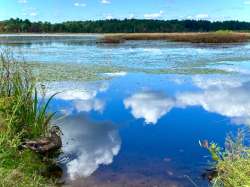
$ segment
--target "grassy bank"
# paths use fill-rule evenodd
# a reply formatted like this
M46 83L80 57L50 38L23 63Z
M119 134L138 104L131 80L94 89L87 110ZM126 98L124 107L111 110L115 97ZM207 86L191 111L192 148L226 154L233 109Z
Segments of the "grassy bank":
M49 162L44 163L42 157L28 150L20 149L20 144L26 139L32 139L44 136L48 133L49 125L52 115L47 114L48 102L38 100L38 96L36 85L36 81L30 69L25 64L15 61L13 57L8 53L0 54L0 79L1 83L0 90L0 180L0 186L6 187L19 186L49 186L53 185L53 181L42 176L42 173L46 171L50 164Z
M225 148L223 150L214 143L207 145L207 147L211 154L215 162L215 168L217 173L216 177L212 181L213 187L250 187L250 148L244 145L245 139L243 131L238 131L236 138L231 134L227 136L225 144Z
M250 33L243 33L227 31L216 31L218 32L200 33L145 33L129 34L131 33L123 34L107 34L103 36L100 40L101 43L121 43L128 40L164 40L176 42L180 42L199 43L234 43L245 42L250 41Z

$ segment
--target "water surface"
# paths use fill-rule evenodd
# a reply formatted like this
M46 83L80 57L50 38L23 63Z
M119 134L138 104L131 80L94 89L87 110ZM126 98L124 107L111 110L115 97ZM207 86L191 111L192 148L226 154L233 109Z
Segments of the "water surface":
M48 95L56 92L60 92L52 103L51 110L56 111L61 118L56 121L60 126L64 134L63 139L63 153L59 159L65 171L66 185L73 186L194 186L209 186L208 182L200 177L204 170L210 167L212 161L207 151L200 148L197 141L205 139L214 141L223 146L226 134L231 131L235 132L239 128L247 129L250 124L250 103L249 99L250 89L249 65L250 59L250 44L204 45L193 45L185 43L175 43L163 41L132 41L117 45L96 44L96 35L49 36L18 36L9 35L0 37L1 48L11 48L17 57L24 56L26 60L36 63L53 64L82 64L92 66L118 67L123 71L113 72L97 72L108 80L83 81L70 79L61 81L47 82Z

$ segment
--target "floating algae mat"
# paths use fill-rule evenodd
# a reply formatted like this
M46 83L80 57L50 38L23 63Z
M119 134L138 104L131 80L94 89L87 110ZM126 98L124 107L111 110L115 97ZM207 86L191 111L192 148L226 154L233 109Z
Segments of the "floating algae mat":
M126 74L128 72L142 72L150 74L225 74L230 73L222 69L204 68L187 68L165 69L144 69L134 68L116 67L108 66L88 65L84 65L74 64L70 65L66 64L60 64L56 63L52 64L38 63L26 63L30 66L37 77L38 81L65 81L69 80L84 81L91 81L109 79L118 76L122 74Z
M55 81L76 80L89 81L106 79L110 78L108 76L104 76L106 72L107 73L119 73L121 70L122 72L121 68L110 67L106 66L83 65L75 64L70 65L66 64L60 64L56 63L52 64L38 63L28 63L28 64L32 69L37 76L38 80L41 81Z

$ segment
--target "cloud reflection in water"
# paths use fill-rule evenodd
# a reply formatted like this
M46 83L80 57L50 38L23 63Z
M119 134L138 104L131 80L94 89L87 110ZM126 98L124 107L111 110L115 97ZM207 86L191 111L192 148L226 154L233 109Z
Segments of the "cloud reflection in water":
M136 93L124 100L124 104L126 109L131 108L131 112L133 116L137 119L144 118L146 124L156 124L158 120L169 112L174 108L184 108L192 106L201 106L205 110L209 112L216 113L223 116L228 117L236 124L243 124L250 125L250 83L245 80L237 79L219 79L204 77L194 77L192 81L195 87L199 88L199 91L183 91L178 93L174 96L172 98L161 92L155 91L145 91Z
M59 94L56 95L55 98L64 101L70 101L69 104L70 105L65 108L59 108L58 110L63 113L67 114L71 114L73 111L80 112L88 112L92 111L103 112L103 111L105 107L105 101L102 100L97 98L97 94L107 91L109 86L107 82L98 82L93 84L87 83L79 83L65 82L61 82L59 88L58 83L53 83L48 85L48 94L46 95L51 95L58 92Z
M214 80L212 83L212 80L208 81L204 79L200 79L198 82L195 78L194 82L197 86L202 88L202 91L198 92L187 92L181 93L176 96L176 106L188 107L189 106L201 106L205 110L209 112L213 112L230 118L234 123L239 124L243 124L250 125L250 102L249 98L250 92L250 82L235 82L230 80L218 81Z
M96 171L100 165L107 165L112 163L114 156L118 155L121 146L121 142L117 128L113 124L106 122L95 122L85 117L87 112L96 111L102 113L105 107L105 103L102 99L98 98L98 94L107 91L109 86L107 82L84 83L70 82L61 82L59 83L50 83L48 86L48 95L51 95L57 92L60 92L55 97L56 100L62 101L68 104L65 106L60 104L58 105L59 109L53 109L61 112L63 114L67 114L65 118L63 118L60 126L64 134L63 139L63 151L62 160L66 161L66 165L67 175L71 181L79 177L88 177Z
M156 124L159 119L167 113L174 107L175 103L173 99L165 95L164 93L151 91L144 91L135 94L128 98L124 100L124 104L127 109L131 107L131 112L133 116L137 119L142 118L144 118L146 124Z
M68 176L72 181L78 177L86 177L90 176L93 172L97 170L100 165L107 165L112 163L114 156L118 155L121 146L121 142L118 131L114 125L110 123L104 122L94 122L84 117L80 114L68 117L63 121L62 130L64 132L63 141L63 151L66 156L70 158L70 161L66 164Z

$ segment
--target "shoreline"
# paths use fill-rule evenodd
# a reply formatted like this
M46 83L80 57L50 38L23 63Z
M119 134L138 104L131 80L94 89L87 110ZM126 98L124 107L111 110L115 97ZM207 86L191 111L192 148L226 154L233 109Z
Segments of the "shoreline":
M181 34L179 35L192 34L201 34L216 33L221 32L232 33L245 34L249 34L250 36L250 30L249 32L245 31L227 31L221 30L223 31L200 32L105 32L101 33L93 32L95 33L87 32L75 32L77 33L71 32L0 32L0 36L3 35L83 35L81 34L88 35L119 35L128 34L133 35L137 34L142 35L146 34L150 35L154 35L159 34L166 35Z
M129 41L154 40L158 40L174 42L198 43L216 44L231 43L241 43L250 42L250 32L241 32L225 31L221 31L211 32L184 32L162 33L0 33L0 38L6 38L19 36L28 37L65 37L63 36L69 37L73 37L90 36L96 37L96 43L115 44L124 43L122 42Z
M105 34L101 40L100 39L100 43L123 43L124 41L139 40L164 40L174 42L178 42L199 43L209 43L213 44L228 43L240 43L249 42L250 40L250 33L246 33L226 31L218 31L216 32L208 32L176 33L138 33L132 34L134 33L124 34Z

